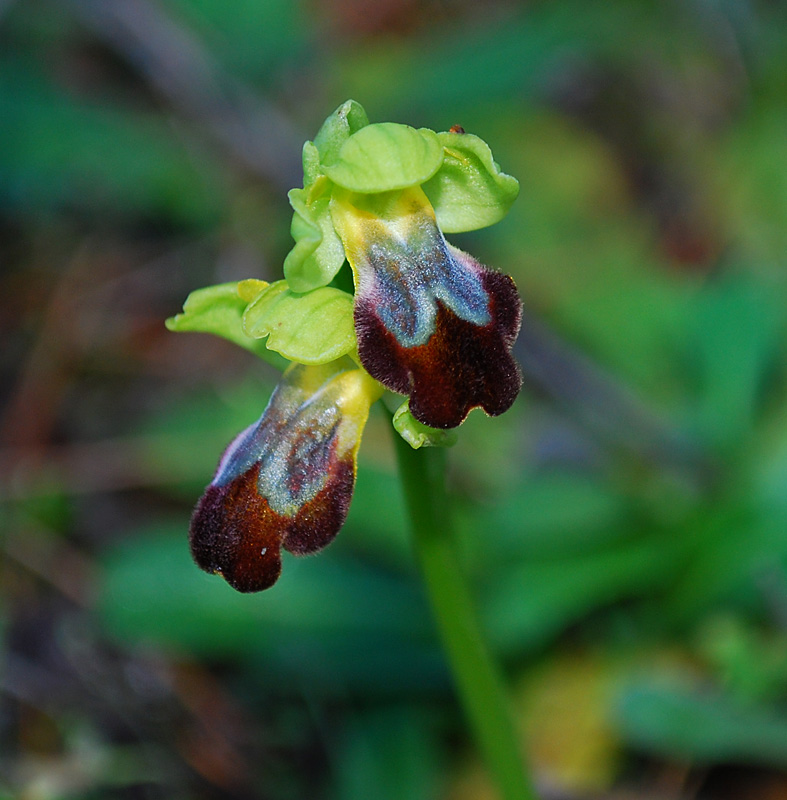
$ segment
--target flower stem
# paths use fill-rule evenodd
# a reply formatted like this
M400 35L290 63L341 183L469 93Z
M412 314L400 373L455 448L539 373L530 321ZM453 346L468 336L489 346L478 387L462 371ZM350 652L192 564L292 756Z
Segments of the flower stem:
M438 447L415 450L395 434L397 460L415 547L436 621L462 703L477 742L502 800L536 800L529 773L523 760L502 678L484 642L470 592L458 560L445 490L445 449Z

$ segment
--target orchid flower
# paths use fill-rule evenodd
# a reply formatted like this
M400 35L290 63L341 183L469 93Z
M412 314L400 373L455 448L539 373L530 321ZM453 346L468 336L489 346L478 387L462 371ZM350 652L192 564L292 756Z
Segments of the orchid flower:
M190 532L191 549L197 565L209 572L221 573L232 587L242 592L258 591L273 585L281 570L281 547L295 554L310 554L323 548L335 537L345 520L354 488L358 447L371 404L382 392L363 370L334 361L320 366L291 365L284 374L260 420L241 433L226 449L214 478L196 508Z
M292 229L296 244L284 263L285 277L293 290L305 293L330 282L347 259L353 271L355 289L354 318L360 361L369 374L391 391L410 396L409 410L420 423L435 428L453 428L462 423L471 408L480 407L493 417L508 409L518 394L522 379L510 351L520 326L521 304L512 278L489 269L445 241L443 232L468 231L495 223L505 214L518 193L518 181L500 171L487 145L479 138L456 129L440 134L395 123L369 124L361 107L349 100L328 119L315 139L304 146L304 188L289 192L295 212Z
M260 420L241 433L227 449L191 520L190 543L195 562L208 572L220 573L239 592L267 589L280 576L282 547L295 555L317 552L332 540L344 522L354 487L358 446L371 406L387 390L407 397L393 417L394 428L412 447L449 443L448 430L460 426L471 409L479 407L493 417L510 408L521 387L521 374L510 352L520 326L521 304L512 278L484 266L446 241L444 233L470 231L501 220L518 193L518 181L501 172L484 141L455 127L444 134L393 123L370 124L359 104L349 100L328 118L313 141L303 146L304 187L290 192L294 246L284 262L285 279L271 284L253 279L192 292L181 314L167 321L171 330L194 330L219 334L271 361L291 362ZM346 261L353 272L354 296L330 285Z

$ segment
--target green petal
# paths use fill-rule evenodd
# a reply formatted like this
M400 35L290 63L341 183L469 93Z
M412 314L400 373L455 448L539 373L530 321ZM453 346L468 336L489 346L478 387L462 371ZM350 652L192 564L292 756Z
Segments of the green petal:
M444 149L444 156L440 170L422 187L434 207L438 224L445 233L452 233L474 230L494 224L505 216L519 192L519 184L515 178L502 172L492 156L491 150L483 140L472 134L445 132L436 135Z
M305 141L302 152L302 160L304 176L304 188L308 188L317 180L321 173L320 160L320 155L318 149L312 141Z
M320 161L324 164L332 164L337 160L340 149L350 136L369 124L369 120L363 107L354 100L348 100L337 109L326 119L316 136L314 142L319 153Z
M267 337L267 347L298 363L313 365L326 363L341 357L354 349L356 345L353 321L353 296L332 287L323 287L305 294L297 294L289 288L285 280L272 283L249 305L243 317L243 329L247 335L255 339Z
M329 209L330 195L328 191L329 183L325 178L320 178L307 189L292 189L288 195L290 203L294 210L291 229L295 244L284 260L284 274L293 291L304 293L328 284L340 269L345 259L343 246L334 229Z
M414 449L418 449L423 446L453 446L458 438L456 429L436 429L425 425L414 418L409 410L409 401L405 401L393 415L393 426L399 435Z
M184 304L182 313L166 320L166 326L169 330L177 332L197 332L210 333L224 338L252 352L278 368L282 369L287 365L280 356L263 346L262 342L249 337L243 330L243 315L249 302L238 294L238 283L227 283L199 289L190 293ZM253 281L261 287L269 286L263 281ZM252 281L242 281L248 286Z
M439 168L443 160L443 148L437 135L433 131L426 129L417 130L409 126L396 123L377 123L362 128L347 139L339 151L337 160L332 164L323 163L323 173L337 184L349 190L361 193L376 193L400 189L421 184L433 176Z

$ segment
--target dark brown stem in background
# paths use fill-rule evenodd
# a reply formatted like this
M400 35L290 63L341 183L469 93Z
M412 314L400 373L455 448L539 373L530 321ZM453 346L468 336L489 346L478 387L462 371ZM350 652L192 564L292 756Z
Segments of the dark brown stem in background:
M200 124L250 172L283 192L301 184L302 178L300 147L306 137L281 110L225 71L193 33L169 15L157 3L147 0L62 0L96 35L137 69L153 87L177 109Z

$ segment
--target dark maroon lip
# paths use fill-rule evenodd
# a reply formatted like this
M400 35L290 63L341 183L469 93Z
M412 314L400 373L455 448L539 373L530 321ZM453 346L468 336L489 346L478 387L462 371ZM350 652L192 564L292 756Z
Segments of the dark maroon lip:
M482 281L490 299L491 322L482 327L462 319L439 302L435 330L426 344L408 348L402 346L385 326L373 302L362 297L356 298L355 319L361 362L371 376L393 391L410 396L410 410L418 421L433 428L452 428L461 424L472 408L479 407L493 417L508 410L518 395L522 382L521 372L510 351L520 327L522 307L514 282L509 276L478 266L483 270Z
M355 482L354 460L350 457L334 460L329 468L326 482L316 496L302 505L293 516L279 514L272 510L268 502L258 491L259 463L255 464L242 474L222 486L210 485L195 509L190 526L190 543L192 555L197 565L205 571L223 576L230 586L243 593L261 591L275 584L281 572L281 548L297 555L305 555L319 551L333 540L344 523L348 512Z

